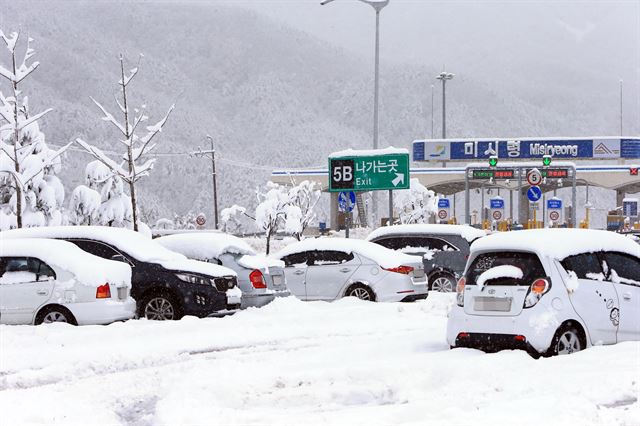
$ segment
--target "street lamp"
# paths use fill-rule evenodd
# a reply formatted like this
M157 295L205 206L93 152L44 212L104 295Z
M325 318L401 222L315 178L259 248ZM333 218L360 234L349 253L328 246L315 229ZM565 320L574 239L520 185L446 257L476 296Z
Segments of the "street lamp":
M374 88L374 102L373 125L373 149L378 149L379 129L379 116L378 112L379 106L379 35L380 13L383 8L388 5L390 0L373 1L369 0L357 0L371 6L374 8L376 15L375 51L375 65ZM375 191L372 195L372 211L375 222L377 218L377 197ZM320 3L320 5L326 5L336 0L325 0Z
M442 139L446 139L446 81L454 78L455 74L449 73L444 71L435 78L442 81L442 97L443 95L442 102Z

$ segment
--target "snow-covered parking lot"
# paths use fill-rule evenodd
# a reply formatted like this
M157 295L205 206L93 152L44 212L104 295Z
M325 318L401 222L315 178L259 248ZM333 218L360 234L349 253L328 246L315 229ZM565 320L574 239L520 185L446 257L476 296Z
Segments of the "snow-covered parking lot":
M573 355L535 360L519 350L490 354L468 349L449 350L445 338L447 309L454 295L432 293L427 300L410 304L374 304L349 298L332 303L299 301L293 298L280 299L262 309L249 309L229 318L213 319L186 318L176 322L131 321L104 326L75 327L60 323L41 326L0 326L0 424L120 424L143 425L206 424L448 424L498 425L505 424L640 425L640 343L634 342L608 347L595 347Z

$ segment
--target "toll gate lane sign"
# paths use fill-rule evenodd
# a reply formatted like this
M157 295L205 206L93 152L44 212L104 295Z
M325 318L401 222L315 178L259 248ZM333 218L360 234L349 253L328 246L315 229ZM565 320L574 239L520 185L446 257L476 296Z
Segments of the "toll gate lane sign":
M409 165L409 154L392 154L329 158L329 192L352 191L366 191L385 190L408 189L410 184Z

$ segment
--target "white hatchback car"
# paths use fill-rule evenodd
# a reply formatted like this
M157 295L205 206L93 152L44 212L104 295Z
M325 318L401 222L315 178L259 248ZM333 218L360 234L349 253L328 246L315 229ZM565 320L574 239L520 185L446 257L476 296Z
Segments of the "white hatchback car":
M287 285L291 293L302 300L321 300L330 301L346 296L352 296L365 300L385 302L404 301L408 302L426 298L428 294L427 281L421 258L400 253L363 240L338 238L316 238L294 243L286 247L274 256L285 263L285 272Z
M593 345L610 344L630 340L640 340L640 247L630 239L612 232L580 229L545 229L494 234L474 242L464 275L458 283L457 302L450 311L447 330L447 339L451 347L469 347L492 351L504 349L525 349L534 356L572 353Z
M132 318L135 313L135 301L129 296L131 285L131 268L124 263L102 259L84 252L71 243L62 241L42 239L0 239L0 324L36 324L56 322L65 322L76 325L105 324Z

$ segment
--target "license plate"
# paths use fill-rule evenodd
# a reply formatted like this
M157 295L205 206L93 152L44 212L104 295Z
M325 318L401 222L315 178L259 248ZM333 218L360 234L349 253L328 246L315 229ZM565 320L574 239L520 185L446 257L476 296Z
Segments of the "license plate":
M276 286L282 285L284 281L283 276L284 275L274 275L272 276L273 284Z
M474 310L479 311L489 311L508 312L511 310L512 298L481 297L474 297Z
M123 300L127 298L127 290L129 290L125 287L122 287L118 288L118 299Z
M413 274L414 277L417 278L422 278L425 276L425 272L424 269L414 269Z

